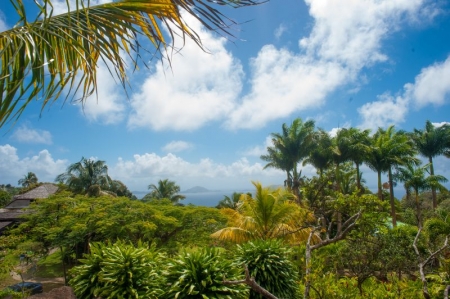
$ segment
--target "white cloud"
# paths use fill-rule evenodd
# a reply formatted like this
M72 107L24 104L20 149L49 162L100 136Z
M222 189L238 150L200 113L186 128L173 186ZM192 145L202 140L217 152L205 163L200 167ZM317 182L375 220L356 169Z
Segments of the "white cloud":
M184 42L180 37L175 36L175 48L182 48L181 52L172 56L171 63L171 71L164 68L163 64L157 64L155 72L149 75L141 87L140 92L133 94L131 104L134 111L127 122L130 127L146 127L156 130L172 129L177 130L195 130L209 122L219 120L234 108L234 102L242 87L242 65L225 48L226 39L219 37L215 37L209 32L200 26L199 22L190 16L184 16L191 27L198 33L209 53L202 52L198 45L188 38Z
M406 84L404 88L407 96L412 99L415 104L418 108L431 104L432 105L439 106L444 104L450 100L450 55L444 62L435 64L421 70L420 74L416 76L414 84Z
M265 45L251 62L252 75L251 80L252 87L250 93L244 97L240 106L230 114L225 124L229 128L233 129L242 128L256 128L264 126L266 122L290 115L295 112L322 106L327 96L338 87L356 80L358 74L363 68L388 59L381 49L382 40L390 33L397 30L404 18L414 16L424 5L424 0L405 0L377 1L373 0L347 1L344 6L341 1L317 1L307 0L306 2L310 7L309 13L315 20L314 26L309 37L300 40L299 45L303 54L297 54L284 49L278 49L271 45Z
M397 124L401 123L404 121L408 111L408 100L400 96L395 97L389 94L384 94L379 96L378 97L379 101L370 102L365 104L358 109L358 112L363 119L362 123L359 127L366 129L370 129L375 130L379 127L386 127Z
M27 143L33 143L52 144L52 137L50 132L43 130L37 130L29 128L25 125L23 125L17 129L13 132L11 137L15 140L20 142Z
M283 24L280 24L275 31L274 34L277 39L280 39L283 34L287 31L287 27Z
M129 186L129 190L143 190L145 186L160 179L168 178L175 181L183 188L188 188L200 184L209 188L222 189L226 186L233 186L238 189L247 187L251 185L251 180L256 180L270 184L282 182L284 179L284 172L274 169L269 169L263 170L263 165L260 163L250 163L246 158L242 158L227 165L215 162L209 158L205 158L195 163L189 162L173 154L168 154L164 156L160 156L154 153L147 153L142 155L135 154L132 160L126 160L119 158L116 165L109 168L111 177L120 180Z
M164 146L162 149L163 149L163 151L171 153L184 151L189 149L193 148L193 144L183 141L172 141Z
M450 55L444 62L436 63L423 69L415 78L415 82L405 84L400 95L394 97L387 93L379 96L377 101L364 104L358 111L363 120L361 127L374 129L404 122L406 116L410 105L413 104L419 108L428 105L432 105L439 106L445 104L450 98Z
M6 24L4 15L0 9L0 32L6 31L8 28L8 26Z
M40 182L53 182L57 175L64 172L68 164L68 160L54 160L51 155L47 150L42 150L36 155L30 157L20 158L17 153L17 149L7 144L5 145L0 145L0 173L2 173L2 183L16 185L19 179L21 179L27 172L34 172L37 176Z
M448 122L442 122L438 123L432 123L434 127L441 127L445 125L450 125L450 123Z
M82 112L90 121L98 121L105 124L114 124L123 120L125 115L124 115L126 97L123 93L122 86L117 83L111 75L105 63L99 62L97 69L97 95L95 94L86 99L82 107ZM121 58L126 58L123 54Z
M259 157L262 155L268 154L267 153L267 147L273 146L272 138L271 136L267 136L263 145L258 145L247 149L241 153L244 156L248 156Z

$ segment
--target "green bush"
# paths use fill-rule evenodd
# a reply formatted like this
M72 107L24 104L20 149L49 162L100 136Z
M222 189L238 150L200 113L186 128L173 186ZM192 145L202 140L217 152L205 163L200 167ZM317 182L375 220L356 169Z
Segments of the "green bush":
M189 252L185 251L173 259L169 262L166 274L167 280L170 286L163 298L176 298L180 299L185 298L225 298L229 299L248 298L248 288L244 285L237 285L227 286L223 284L223 279L232 280L243 279L240 269L233 266L232 262L227 260L221 252L215 248L205 248L200 250Z
M279 298L299 298L298 293L298 274L288 257L290 253L290 248L286 247L280 240L270 240L266 241L260 240L259 241L249 242L242 245L238 245L236 262L240 267L247 266L250 274L260 286L267 290ZM263 298L262 295L251 290L249 299Z
M86 256L86 258L81 260L82 265L73 268L70 273L74 277L68 282L73 288L77 298L82 299L86 298L99 297L106 299L121 298L127 299L148 298L159 298L163 292L164 278L160 271L160 264L162 259L162 255L154 250L154 248L149 248L140 243L136 248L132 245L119 242L111 246L107 246L100 243L91 244L91 254Z

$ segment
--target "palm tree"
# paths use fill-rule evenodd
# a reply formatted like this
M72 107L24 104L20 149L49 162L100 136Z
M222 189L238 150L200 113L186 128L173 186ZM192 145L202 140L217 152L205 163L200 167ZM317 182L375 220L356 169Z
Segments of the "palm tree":
M393 187L394 183L393 177L392 168L410 163L415 164L419 163L419 161L415 156L416 153L411 140L405 132L401 131L396 132L394 126L392 125L385 130L380 127L372 137L372 141L370 153L366 162L370 168L377 172L378 178L378 196L381 201L382 195L381 172L388 172L390 195L391 215L394 228L396 225L395 200Z
M425 191L435 189L442 191L447 190L441 183L447 182L446 178L440 175L431 175L431 164L428 164L421 167L414 167L413 164L409 164L398 168L398 172L397 177L400 181L404 182L405 189L414 191L416 207L417 219L419 228L422 228L421 209L419 199L419 193ZM430 173L430 175L426 177L426 173Z
M214 233L212 237L227 241L231 241L237 243L241 243L254 240L283 239L291 243L296 244L307 239L309 235L310 229L305 224L314 220L312 213L293 202L293 194L287 190L282 188L275 189L265 188L259 183L252 182L256 189L254 198L246 194L241 197L241 203L236 210L224 208L220 210L228 219L229 226Z
M111 73L115 75L125 89L127 85L127 69L136 69L139 62L145 63L146 59L140 55L150 50L144 47L147 41L154 46L155 52L161 57L165 55L167 49L173 47L173 37L180 34L182 38L190 38L203 49L199 35L183 19L183 11L200 21L206 28L227 35L232 35L228 30L234 22L215 7L225 6L240 7L258 4L256 0L226 0L204 1L169 0L165 1L131 0L119 0L90 7L89 1L76 0L73 7L68 7L68 13L54 15L52 0L34 1L38 15L33 19L29 17L29 4L24 5L22 0L10 0L17 14L19 20L13 28L0 33L0 127L12 118L18 118L27 106L35 99L41 101L42 109L48 104L58 99L64 93L68 93L61 98L66 100L75 96L83 101L90 95L95 94L97 90L97 65L101 60L107 64ZM161 28L164 24L169 32L167 36L172 37L172 43L167 42ZM124 59L121 53L129 57Z
M430 175L434 176L434 169L433 158L440 155L445 154L446 150L448 150L450 142L450 125L446 124L439 127L434 126L428 119L425 126L423 130L414 129L411 135L416 147L420 154L427 158L428 158L430 166ZM433 186L432 190L433 209L437 208L436 190Z
M23 178L18 181L18 184L23 186L24 187L28 187L34 184L38 183L38 179L35 173L31 172L28 172Z
M153 190L145 197L148 197L158 199L168 199L174 203L178 203L181 200L185 199L185 195L176 194L180 192L180 187L173 181L168 180L170 179L165 179L163 180L159 180L157 185L151 183L148 187L149 190Z
M216 207L217 208L224 208L237 209L239 201L240 201L242 195L246 195L251 196L251 193L245 193L233 192L233 193L230 198L229 196L224 196L224 199L221 200Z
M335 137L332 138L331 149L331 158L335 166L335 177L338 191L341 192L341 180L340 176L341 172L340 169L340 165L350 160L350 148L351 142L350 138L349 129L343 128L339 129Z
M108 175L108 168L104 161L98 160L96 161L82 157L82 159L78 162L70 165L65 173L58 175L55 181L66 184L72 192L80 194L85 194L94 192L98 194L102 190L109 190L112 182L111 178Z
M313 146L314 134L314 130L315 126L314 121L303 122L299 117L292 122L291 126L287 126L284 122L282 126L282 133L271 133L273 146L268 147L269 155L262 156L262 159L268 161L271 157L273 160L265 167L274 167L278 168L283 167L288 176L288 189L292 190L298 201L300 201L300 196L299 192L301 171L298 171L298 164L304 159L309 156Z
M331 158L332 154L331 150L332 148L332 140L330 136L327 132L320 128L314 135L314 141L313 141L315 145L308 157L303 160L303 165L310 164L316 168L319 174L319 177L322 178L325 170L329 168L332 162Z
M370 139L369 135L371 130L362 130L355 128L349 128L349 145L348 149L349 159L351 161L355 164L356 172L356 181L358 190L362 190L361 182L361 178L360 165L367 160L367 157L370 151Z

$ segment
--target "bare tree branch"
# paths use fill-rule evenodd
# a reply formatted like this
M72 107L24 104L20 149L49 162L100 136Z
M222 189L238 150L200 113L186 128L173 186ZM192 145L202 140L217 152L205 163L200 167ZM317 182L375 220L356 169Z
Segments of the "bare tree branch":
M245 278L244 280L240 280L232 281L224 280L223 283L225 285L231 285L244 284L249 285L251 289L260 294L266 298L271 299L278 299L278 298L262 287L255 281L255 279L250 276L249 271L247 266L246 265L244 266L245 272Z

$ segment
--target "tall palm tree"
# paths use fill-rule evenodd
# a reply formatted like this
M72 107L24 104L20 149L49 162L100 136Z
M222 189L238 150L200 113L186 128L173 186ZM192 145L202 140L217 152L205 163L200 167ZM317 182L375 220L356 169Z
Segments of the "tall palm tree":
M410 163L415 164L419 163L419 161L415 156L416 152L412 142L408 135L402 131L396 131L394 126L392 125L385 130L380 127L372 137L372 141L370 153L366 162L370 168L377 172L378 180L378 197L382 200L382 194L381 173L388 172L390 195L391 214L393 225L396 226L395 198L393 188L394 184L392 168Z
M92 188L100 190L109 190L112 182L111 178L108 175L108 168L105 161L99 160L96 161L82 157L82 158L79 162L69 165L66 172L61 174L56 177L55 181L66 184L74 193L83 194L91 192Z
M446 178L440 175L431 175L431 163L420 167L416 167L412 164L408 164L398 168L397 173L397 178L404 183L405 189L409 190L414 192L418 225L420 227L422 227L421 210L419 199L419 193L425 191L435 189L442 191L447 190L441 183L447 182ZM425 175L430 172L430 175Z
M300 196L299 192L301 171L298 171L298 164L310 155L313 145L315 124L314 121L309 121L303 122L300 118L296 118L289 127L285 122L282 126L282 133L271 133L273 146L268 147L269 155L266 156L269 158L276 158L277 163L270 167L281 166L287 168L285 170L288 174L288 182L291 177L292 184L287 183L289 188L287 188L292 190L298 201L300 201ZM270 153L277 153L275 155Z
M316 168L319 174L319 177L322 178L325 170L329 168L332 162L331 158L332 156L332 140L330 136L327 132L320 128L314 135L314 139L313 143L315 144L308 157L303 160L303 165L310 164Z
M246 194L241 197L241 203L236 210L232 209L221 209L221 212L228 217L228 227L222 229L212 234L212 237L237 243L243 243L252 240L284 239L291 243L296 244L307 239L309 235L310 229L306 227L305 223L313 221L314 217L310 211L298 205L292 201L293 197L292 193L285 189L280 188L276 189L264 188L260 183L252 182L256 189L254 198Z
M341 186L340 174L341 174L340 168L341 164L350 161L350 147L351 143L350 136L350 130L346 128L338 129L337 135L332 138L331 149L331 158L335 166L335 175L336 183L338 191L342 191Z
M75 0L75 6L69 7L67 13L54 15L52 0L33 1L24 6L23 0L10 0L19 20L11 29L0 32L0 127L12 118L18 118L27 106L35 99L41 102L42 109L48 104L58 99L63 91L68 94L62 97L66 100L75 96L83 101L90 95L95 94L97 89L97 64L103 60L109 68L111 74L115 74L125 89L127 85L127 65L136 70L139 61L145 65L145 59L140 54L150 50L144 47L147 41L152 44L156 53L161 57L165 55L165 50L173 46L173 36L178 35L192 39L203 49L199 35L183 19L183 11L200 21L206 28L230 36L229 27L234 23L216 8L222 6L241 7L257 4L258 0L223 0L207 1L195 0L191 1L183 0L119 0L92 6L85 0ZM29 18L30 5L34 2L38 15L34 18ZM162 25L167 25L168 36L172 38L172 43L166 41L166 37L161 29ZM121 53L129 57L124 59Z
M423 130L414 129L411 135L417 149L420 154L427 158L428 158L430 166L430 175L434 176L434 169L433 158L440 155L445 154L445 151L448 150L450 143L450 125L446 124L439 127L434 126L428 119ZM433 209L437 208L436 190L433 186L432 190Z
M158 185L152 184L151 183L148 187L149 190L153 190L145 197L148 197L158 199L168 199L174 203L178 203L181 200L185 199L185 195L178 194L176 194L180 192L180 187L173 181L168 180L170 179L165 179L163 180L159 180L157 184Z
M23 186L24 187L28 187L31 185L38 183L38 179L35 173L31 172L28 172L23 178L18 181L18 184Z
M348 149L349 159L351 161L355 164L356 172L356 180L357 186L360 191L362 190L361 182L361 178L360 165L367 160L367 158L370 152L370 129L362 130L355 128L349 128L349 145Z

